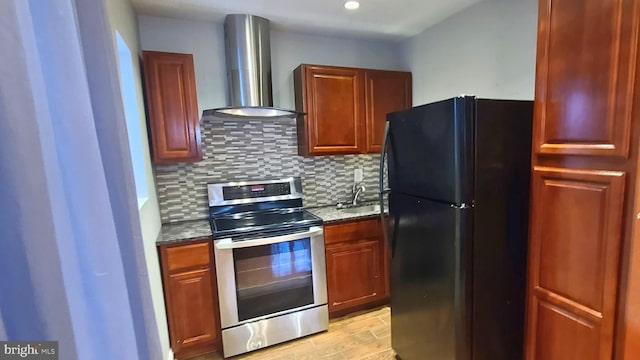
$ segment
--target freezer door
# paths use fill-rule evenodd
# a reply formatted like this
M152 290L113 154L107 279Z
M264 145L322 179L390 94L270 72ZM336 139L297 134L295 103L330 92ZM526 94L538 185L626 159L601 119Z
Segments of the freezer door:
M387 114L389 125L389 184L392 191L456 204L469 203L473 200L473 181L474 111L475 97L460 97L420 106L404 111Z
M470 288L471 246L470 241L472 209L458 209L445 204L408 196L391 191L389 198L391 228L387 230L392 252L391 269L391 316L392 346L402 360L436 359L441 360L470 360Z

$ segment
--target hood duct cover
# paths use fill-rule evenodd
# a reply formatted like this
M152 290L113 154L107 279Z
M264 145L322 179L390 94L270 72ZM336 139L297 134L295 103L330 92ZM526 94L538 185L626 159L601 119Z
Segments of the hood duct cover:
M295 118L298 113L292 110L273 108L271 74L270 39L269 20L257 16L242 14L226 15L224 24L226 61L229 95L231 103L230 107L207 110L203 111L203 120L210 118L218 119L239 118L267 118L272 119Z

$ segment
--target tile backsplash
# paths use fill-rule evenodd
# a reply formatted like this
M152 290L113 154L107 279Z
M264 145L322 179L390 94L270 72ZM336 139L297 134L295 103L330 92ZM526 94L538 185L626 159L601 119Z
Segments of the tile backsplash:
M203 160L197 163L155 167L158 196L162 222L166 223L206 218L208 215L207 184L239 180L275 178L297 176L302 178L305 206L321 206L348 200L350 196L354 169L361 167L364 171L365 199L376 199L378 191L378 177L379 155L347 155L303 157L297 155L297 138L295 120L275 121L241 120L243 121L207 122L201 123L201 131Z

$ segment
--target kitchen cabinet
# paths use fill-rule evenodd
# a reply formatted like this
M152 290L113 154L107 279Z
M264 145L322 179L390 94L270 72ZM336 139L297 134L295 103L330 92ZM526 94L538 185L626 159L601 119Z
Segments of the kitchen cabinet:
M380 153L383 139L387 113L411 108L412 104L411 77L411 73L403 72L372 70L365 70L365 110L366 118L365 128L366 142L365 144L367 153Z
M639 48L640 0L601 1L539 0L539 18L532 165L532 184L525 359L530 360L598 359L633 359L638 357L630 350L639 340L640 335L633 327L633 319L640 319L640 300L628 290L639 282L640 273L632 274L630 250L640 246L640 239L633 238L635 188L628 186L637 182L637 174L640 125L640 93Z
M362 147L364 112L364 93L363 89L364 79L361 72L355 69L301 65L294 72L296 100L296 110L307 114L297 117L299 155L314 155L358 153Z
M191 54L170 53L149 51L143 51L144 80L145 84L152 157L154 164L170 164L184 162L194 162L202 160L202 154L196 88L193 58Z
M325 226L325 245L327 276L328 302L330 317L342 316L348 313L384 304L388 301L389 293L389 278L388 274L389 264L388 253L381 234L380 221L376 219L370 219L344 222Z
M380 153L386 113L411 108L411 73L405 72L303 64L302 64L294 70L294 80L296 103L296 110L305 114L297 117L298 143L299 154L304 156L317 155L371 153Z
M221 334L218 315L219 311L215 278L215 267L213 262L212 243L210 237L200 240L183 244L162 246L159 248L171 347L178 360L210 352L219 348Z

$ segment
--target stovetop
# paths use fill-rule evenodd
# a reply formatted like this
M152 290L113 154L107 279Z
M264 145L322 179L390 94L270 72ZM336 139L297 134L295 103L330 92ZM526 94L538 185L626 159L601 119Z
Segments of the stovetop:
M265 211L257 211L212 217L210 220L214 238L225 237L241 237L244 239L253 238L261 236L273 236L277 234L283 234L308 230L312 226L317 226L322 225L322 220L318 217L303 209L299 208L295 209L276 209Z
M217 184L208 184L210 222L214 238L232 237L233 241L238 241L258 237L269 237L284 234L307 231L311 226L322 225L322 219L302 209L302 191L300 178L287 178L285 179L233 182Z

